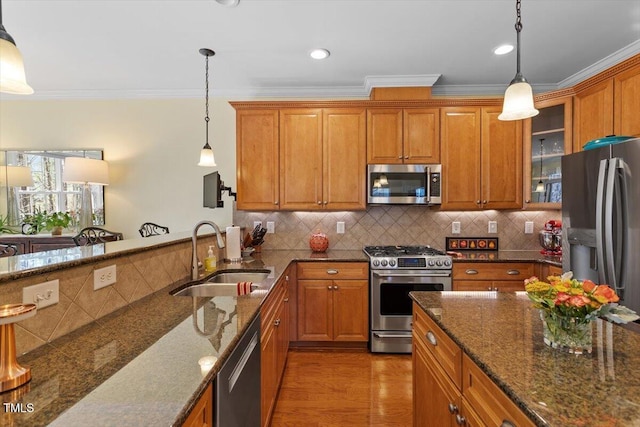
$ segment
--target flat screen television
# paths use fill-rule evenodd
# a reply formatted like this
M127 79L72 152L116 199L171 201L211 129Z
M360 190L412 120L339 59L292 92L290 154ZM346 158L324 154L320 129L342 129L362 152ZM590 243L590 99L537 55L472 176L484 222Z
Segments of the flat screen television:
M203 207L214 208L219 207L223 207L223 202L221 196L221 184L220 177L218 172L215 172L208 174L203 177Z

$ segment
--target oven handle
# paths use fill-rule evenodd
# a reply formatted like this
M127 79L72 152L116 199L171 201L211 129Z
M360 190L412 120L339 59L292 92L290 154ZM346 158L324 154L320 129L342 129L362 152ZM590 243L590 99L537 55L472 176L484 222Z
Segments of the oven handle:
M403 274L399 272L381 274L377 272L372 272L373 276L380 278L387 277L449 277L452 275L449 273L443 272L424 274Z
M410 338L413 336L410 332L405 334L393 333L380 333L374 332L373 335L377 338Z

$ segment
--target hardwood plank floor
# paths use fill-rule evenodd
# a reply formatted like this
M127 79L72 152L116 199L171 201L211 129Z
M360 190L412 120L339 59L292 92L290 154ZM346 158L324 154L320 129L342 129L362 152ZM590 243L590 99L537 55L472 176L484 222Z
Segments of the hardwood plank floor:
M374 354L362 351L308 351L294 350L289 352L287 365L271 425L275 427L339 427L365 426L396 427L412 426L412 390L411 355Z

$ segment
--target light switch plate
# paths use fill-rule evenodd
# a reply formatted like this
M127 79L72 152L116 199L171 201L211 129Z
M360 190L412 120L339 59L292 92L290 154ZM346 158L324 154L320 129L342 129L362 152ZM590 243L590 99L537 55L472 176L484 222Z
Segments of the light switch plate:
M116 265L113 265L99 269L94 270L94 290L97 290L115 283L117 279L116 274Z
M273 221L267 221L267 233L275 233L275 222Z
M38 310L39 309L55 304L59 303L59 280L54 280L27 287L23 288L23 304L36 304Z
M461 230L461 223L458 221L453 221L451 225L451 230L452 234L460 234Z
M341 221L338 221L336 227L336 233L339 234L344 234L345 232L345 222Z
M488 221L488 233L494 234L498 232L497 227L497 221Z
M534 225L533 221L527 221L525 222L524 233L527 234L533 234L534 230Z

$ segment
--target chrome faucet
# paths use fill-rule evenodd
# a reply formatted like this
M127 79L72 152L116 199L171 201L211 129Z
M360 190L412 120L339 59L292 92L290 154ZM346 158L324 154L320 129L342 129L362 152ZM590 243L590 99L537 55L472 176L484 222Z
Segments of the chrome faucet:
M191 276L192 280L197 280L199 277L198 269L197 246L197 233L200 227L204 225L210 225L214 230L217 238L217 242L218 248L224 248L225 244L222 238L221 232L217 224L211 221L204 220L196 224L193 231L192 238L192 257Z

